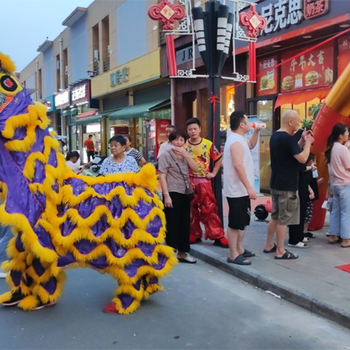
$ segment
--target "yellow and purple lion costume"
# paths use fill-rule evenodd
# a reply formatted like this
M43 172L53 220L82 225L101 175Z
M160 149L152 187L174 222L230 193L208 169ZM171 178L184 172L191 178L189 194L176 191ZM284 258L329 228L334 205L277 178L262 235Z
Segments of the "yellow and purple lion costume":
M46 115L46 108L39 103L33 103L28 93L14 77L15 66L9 57L0 53L0 183L2 204L0 208L0 221L2 225L12 226L14 236L7 249L9 260L1 267L8 272L6 279L12 290L0 296L0 302L6 305L17 305L23 309L29 310L54 303L61 295L65 278L62 268L67 266L90 267L102 273L109 273L118 281L119 286L111 303L106 310L124 314L133 312L140 304L141 300L160 289L159 279L167 273L176 262L172 248L164 245L165 231L165 220L162 204L154 192L158 183L153 165L147 165L137 174L131 173L92 178L74 174L66 165L63 155L58 152L58 141L48 131L49 120Z

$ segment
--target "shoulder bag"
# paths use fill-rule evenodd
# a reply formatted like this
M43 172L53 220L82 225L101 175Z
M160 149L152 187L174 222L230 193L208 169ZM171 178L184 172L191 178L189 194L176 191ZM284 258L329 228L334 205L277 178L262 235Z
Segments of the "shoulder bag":
M182 177L184 181L186 189L185 192L186 195L188 200L190 201L194 200L195 197L191 187L190 182L186 180L185 176L182 172L180 167L174 156L171 153L171 151L168 151L168 152L174 161L177 166Z

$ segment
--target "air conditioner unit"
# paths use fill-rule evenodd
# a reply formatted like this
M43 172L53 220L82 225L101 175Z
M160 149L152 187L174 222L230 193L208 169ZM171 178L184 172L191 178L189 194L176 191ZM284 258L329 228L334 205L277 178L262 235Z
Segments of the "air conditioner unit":
M94 61L99 61L99 50L94 50Z
M56 62L56 69L59 70L60 68L60 62L58 59Z
M68 75L69 71L68 73L68 66L65 66L65 75Z
M110 45L108 45L107 48L108 55L112 54L112 50Z

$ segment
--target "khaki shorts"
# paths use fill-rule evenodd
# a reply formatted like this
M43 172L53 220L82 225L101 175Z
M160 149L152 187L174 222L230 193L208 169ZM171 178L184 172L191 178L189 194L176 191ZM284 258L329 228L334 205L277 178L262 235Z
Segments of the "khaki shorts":
M298 191L282 191L271 189L272 201L272 209L271 218L277 221L279 225L287 226L288 225L298 225L300 220L299 205L299 200Z

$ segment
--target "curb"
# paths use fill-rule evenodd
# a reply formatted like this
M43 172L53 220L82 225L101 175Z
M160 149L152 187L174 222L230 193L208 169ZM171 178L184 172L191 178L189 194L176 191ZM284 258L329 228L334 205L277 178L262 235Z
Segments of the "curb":
M282 299L286 300L317 315L332 321L346 328L350 329L350 314L323 301L313 298L298 290L292 290L281 282L261 275L253 271L246 270L245 268L232 264L228 264L224 258L217 258L208 254L199 246L191 245L191 255L207 263L248 283L265 291L270 291L275 294L279 295Z

